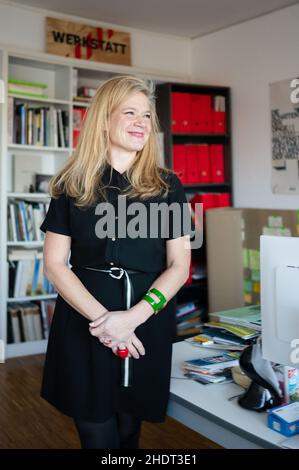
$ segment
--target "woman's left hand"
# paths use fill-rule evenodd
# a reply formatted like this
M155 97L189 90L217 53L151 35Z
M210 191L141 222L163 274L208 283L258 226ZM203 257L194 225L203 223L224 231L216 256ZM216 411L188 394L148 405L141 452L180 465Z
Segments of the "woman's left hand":
M89 324L89 330L91 335L95 336L99 338L101 337L108 338L114 343L126 343L133 333L137 325L134 322L132 317L128 311L108 311L98 319Z

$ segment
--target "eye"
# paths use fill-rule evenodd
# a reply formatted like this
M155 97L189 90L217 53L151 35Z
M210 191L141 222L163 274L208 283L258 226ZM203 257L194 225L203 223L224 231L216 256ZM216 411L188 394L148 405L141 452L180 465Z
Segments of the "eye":
M146 114L145 116L147 119L151 119L151 115L150 114Z
M128 115L134 115L134 112L132 111L126 111L125 114Z

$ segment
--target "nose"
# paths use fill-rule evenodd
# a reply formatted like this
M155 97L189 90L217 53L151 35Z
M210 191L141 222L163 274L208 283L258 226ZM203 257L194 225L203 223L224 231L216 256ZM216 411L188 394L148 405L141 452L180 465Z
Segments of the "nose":
M146 122L146 117L145 117L141 115L137 115L135 120L135 124L139 126L144 127Z

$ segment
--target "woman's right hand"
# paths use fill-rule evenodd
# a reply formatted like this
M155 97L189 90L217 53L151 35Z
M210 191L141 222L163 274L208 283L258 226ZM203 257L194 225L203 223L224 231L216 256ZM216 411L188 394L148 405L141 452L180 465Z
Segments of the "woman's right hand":
M144 347L142 343L137 337L134 332L126 342L117 344L113 343L106 343L105 340L100 340L105 346L110 347L115 355L117 355L117 352L118 348L122 349L127 348L129 352L129 356L131 356L135 359L139 359L140 356L144 356L145 355L145 351Z

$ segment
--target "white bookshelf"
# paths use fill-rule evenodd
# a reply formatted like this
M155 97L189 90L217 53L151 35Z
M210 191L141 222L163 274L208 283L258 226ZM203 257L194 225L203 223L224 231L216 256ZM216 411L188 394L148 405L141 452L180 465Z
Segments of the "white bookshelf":
M49 194L31 193L25 190L15 189L13 178L14 171L13 164L14 155L21 155L25 158L35 156L38 164L42 164L42 174L55 174L61 167L73 151L73 134L72 130L73 114L73 107L88 107L90 103L76 100L73 92L74 88L74 69L77 69L77 87L84 86L98 87L104 80L118 74L135 74L145 78L150 78L157 83L170 82L190 82L190 77L162 74L154 70L147 70L134 67L110 64L62 57L40 52L11 47L0 44L0 79L4 80L6 91L9 78L45 83L48 85L47 92L49 98L37 98L18 95L10 95L20 102L32 103L32 107L45 106L53 106L68 111L69 121L69 147L24 145L8 142L8 131L7 127L8 109L7 98L4 104L0 104L0 337L6 345L6 357L11 357L42 353L46 350L47 340L31 341L12 344L7 344L7 306L12 302L34 301L50 299L55 299L56 294L13 298L7 296L8 291L7 260L9 250L18 247L42 250L43 242L39 241L8 241L7 236L7 204L15 199L31 200L42 202L49 201Z
M7 298L7 302L23 302L31 300L40 300L55 299L57 295L58 294L50 294L46 295L36 295L21 297L15 297L11 298L9 297Z
M67 153L71 152L71 148L69 147L61 148L61 147L41 146L37 146L22 144L8 144L7 147L10 150L19 150L36 151L51 152L55 152L55 153L59 152L63 153Z
M46 200L50 199L50 195L48 194L40 193L34 192L36 193L28 193L12 192L8 192L7 195L7 197L13 199L18 198L22 199L35 200Z
M28 248L39 247L43 246L43 242L41 241L8 241L7 244L8 247L26 247Z
M70 101L54 99L43 98L29 97L24 95L11 93L8 95L19 100L32 102L36 103L51 104L65 105L69 106L71 104Z
M21 356L37 354L45 353L46 352L47 344L47 340L39 340L35 341L29 341L21 343L7 344L5 350L6 359L7 358L11 358Z

